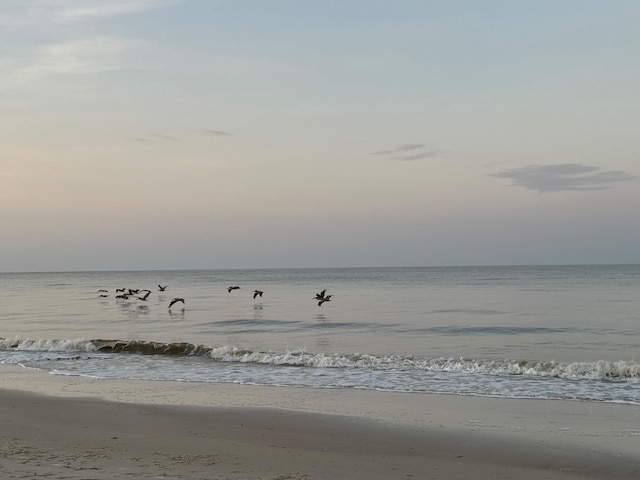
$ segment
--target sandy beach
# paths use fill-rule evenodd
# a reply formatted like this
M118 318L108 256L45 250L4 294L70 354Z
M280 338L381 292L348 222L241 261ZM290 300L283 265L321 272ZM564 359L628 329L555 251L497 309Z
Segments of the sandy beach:
M176 382L120 381L58 376L5 365L0 371L0 417L1 421L0 478L108 479L115 478L266 479L510 479L638 478L640 474L640 407L580 402L512 400L451 396L403 394L368 391L294 389Z

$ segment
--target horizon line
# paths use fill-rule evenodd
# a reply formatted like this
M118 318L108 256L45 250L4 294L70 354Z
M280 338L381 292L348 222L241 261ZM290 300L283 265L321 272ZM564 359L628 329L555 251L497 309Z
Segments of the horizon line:
M167 268L163 269L153 268L131 269L113 269L63 270L34 270L0 271L0 274L48 274L71 273L120 273L143 272L177 272L194 271L267 270L328 270L351 269L386 269L409 268L480 268L503 267L552 267L575 266L640 266L640 263L608 263L553 263L509 264L478 264L464 265L460 264L448 265L396 265L364 266L328 266L320 267L316 266L296 267L219 267L197 268Z

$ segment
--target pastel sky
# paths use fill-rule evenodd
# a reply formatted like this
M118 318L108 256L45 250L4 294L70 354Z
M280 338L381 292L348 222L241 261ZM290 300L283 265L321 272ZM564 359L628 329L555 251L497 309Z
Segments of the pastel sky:
M136 270L145 269L611 263L640 263L640 1L595 2L559 0L512 1L338 0L3 0L0 18L0 271Z

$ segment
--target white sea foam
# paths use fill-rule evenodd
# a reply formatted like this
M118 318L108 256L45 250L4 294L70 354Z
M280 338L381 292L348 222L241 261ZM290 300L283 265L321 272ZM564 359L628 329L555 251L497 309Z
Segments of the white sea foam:
M60 340L44 339L0 339L0 350L28 351L41 352L92 352L97 350L96 346L89 340L81 338L75 339L64 339Z
M342 354L312 353L305 349L262 352L230 345L210 347L185 343L168 343L141 341L111 340L88 340L79 338L62 340L28 339L0 340L0 351L33 352L69 352L86 353L98 351L149 354L171 356L204 356L218 362L332 369L359 369L397 371L412 370L439 373L458 373L503 376L547 377L575 380L620 381L640 381L640 363L629 361L607 361L562 363L550 361L535 361L450 358L425 358L398 355L380 356L360 353Z
M55 374L111 378L205 382L321 388L349 388L418 393L437 393L515 398L565 399L612 402L624 404L640 404L639 364L631 362L589 362L561 364L552 362L499 361L476 359L424 358L396 356L379 356L357 353L345 355L308 352L304 349L264 352L228 345L212 348L188 344L165 344L153 342L99 341L99 345L120 349L118 353L101 351L84 339L63 340L16 340L0 342L0 363L19 363L28 367L45 369Z
M635 362L619 361L576 362L572 363L542 362L453 358L421 358L397 356L377 356L358 353L346 355L320 353L316 354L301 350L278 352L259 352L233 346L222 346L211 349L209 355L216 361L309 367L328 368L361 368L385 370L411 369L435 372L452 372L497 375L510 375L552 377L570 379L607 380L640 380L640 364Z

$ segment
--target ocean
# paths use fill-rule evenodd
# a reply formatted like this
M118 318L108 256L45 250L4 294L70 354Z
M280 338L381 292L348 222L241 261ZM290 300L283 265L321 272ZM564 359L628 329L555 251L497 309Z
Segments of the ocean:
M555 399L640 405L640 265L564 265L560 266L514 266L288 269L30 273L0 273L0 367L9 364L48 371L52 374L103 378L163 380L336 389L370 389L394 392L431 393L528 399ZM141 289L141 293L118 299L116 289ZM320 306L314 296L323 290L332 298ZM168 306L174 297L184 298L184 302ZM265 292L253 299L255 289ZM143 301L144 289L151 291Z

